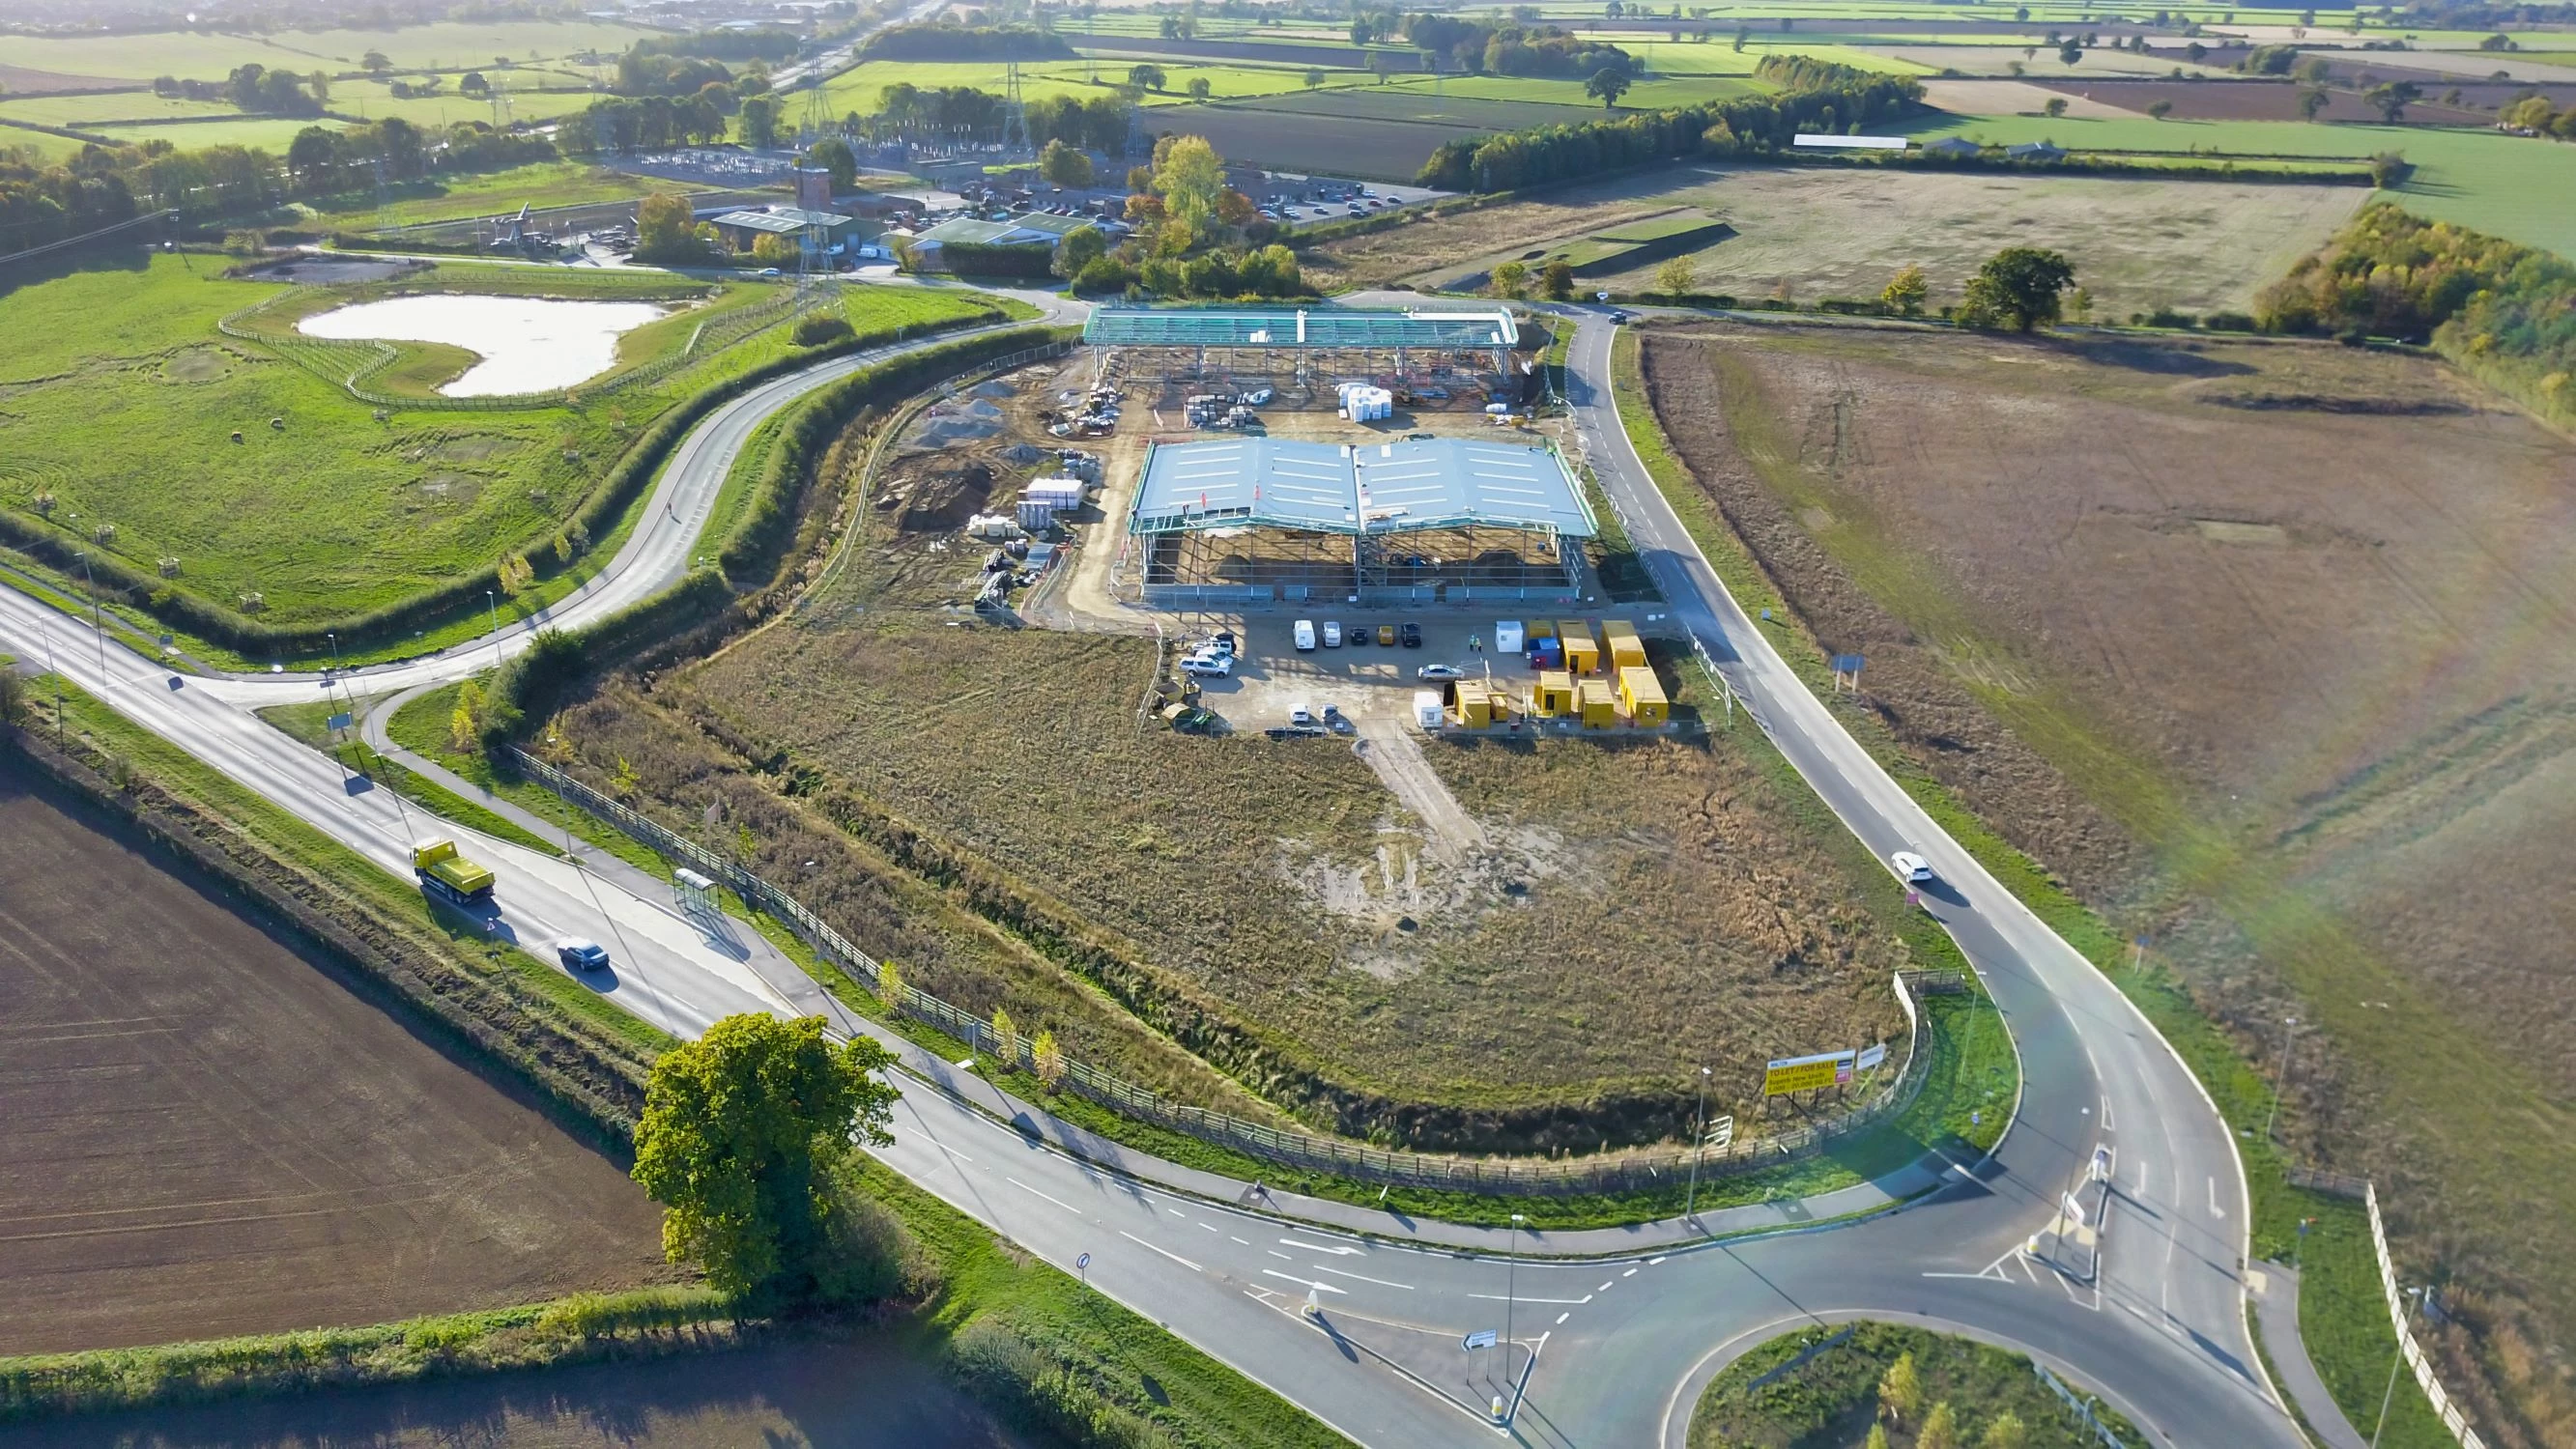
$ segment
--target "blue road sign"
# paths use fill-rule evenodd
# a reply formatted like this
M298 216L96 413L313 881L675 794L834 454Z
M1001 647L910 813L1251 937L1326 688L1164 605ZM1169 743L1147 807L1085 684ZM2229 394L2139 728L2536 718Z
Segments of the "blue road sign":
M327 722L327 728L334 731L339 731L349 729L353 722L352 716L348 711L331 715Z
M1092 1257L1087 1251L1078 1255L1076 1266L1078 1270L1086 1270Z
M1485 1329L1466 1335L1463 1341L1463 1348L1468 1351L1495 1346L1498 1341L1498 1331L1493 1329Z

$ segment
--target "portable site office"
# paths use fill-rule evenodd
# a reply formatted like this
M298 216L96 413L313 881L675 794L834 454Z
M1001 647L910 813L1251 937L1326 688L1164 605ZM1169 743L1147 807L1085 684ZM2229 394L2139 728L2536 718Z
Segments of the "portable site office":
M1558 635L1566 668L1573 673L1585 676L1598 672L1600 665L1600 651L1587 625L1580 620L1564 620L1557 623Z

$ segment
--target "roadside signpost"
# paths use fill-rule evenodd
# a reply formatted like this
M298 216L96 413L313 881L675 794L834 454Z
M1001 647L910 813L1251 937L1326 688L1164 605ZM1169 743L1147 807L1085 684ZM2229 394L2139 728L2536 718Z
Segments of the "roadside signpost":
M1087 1287L1087 1268L1092 1256L1086 1251L1078 1255L1076 1262L1077 1271L1083 1284Z
M1857 1053L1851 1050L1838 1051L1769 1061L1764 1082L1765 1098L1830 1087L1848 1086L1852 1080Z
M1467 1334L1462 1341L1463 1350L1471 1352L1479 1349L1495 1347L1499 1338L1498 1330L1489 1328Z

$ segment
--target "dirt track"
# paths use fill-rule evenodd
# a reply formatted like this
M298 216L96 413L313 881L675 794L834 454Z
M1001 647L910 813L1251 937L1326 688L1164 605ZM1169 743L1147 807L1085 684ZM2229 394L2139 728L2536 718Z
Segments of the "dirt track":
M0 754L0 1107L0 1302L0 1354L54 1351L378 1321L662 1279L656 1210L616 1165L419 1037L328 973L33 785L24 769Z

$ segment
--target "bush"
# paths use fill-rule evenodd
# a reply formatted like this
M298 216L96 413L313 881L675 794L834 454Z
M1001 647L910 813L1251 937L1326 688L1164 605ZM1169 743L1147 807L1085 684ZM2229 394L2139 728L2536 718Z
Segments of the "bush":
M816 314L802 318L795 324L792 334L793 342L800 347L815 347L850 338L855 334L851 324L840 315Z

